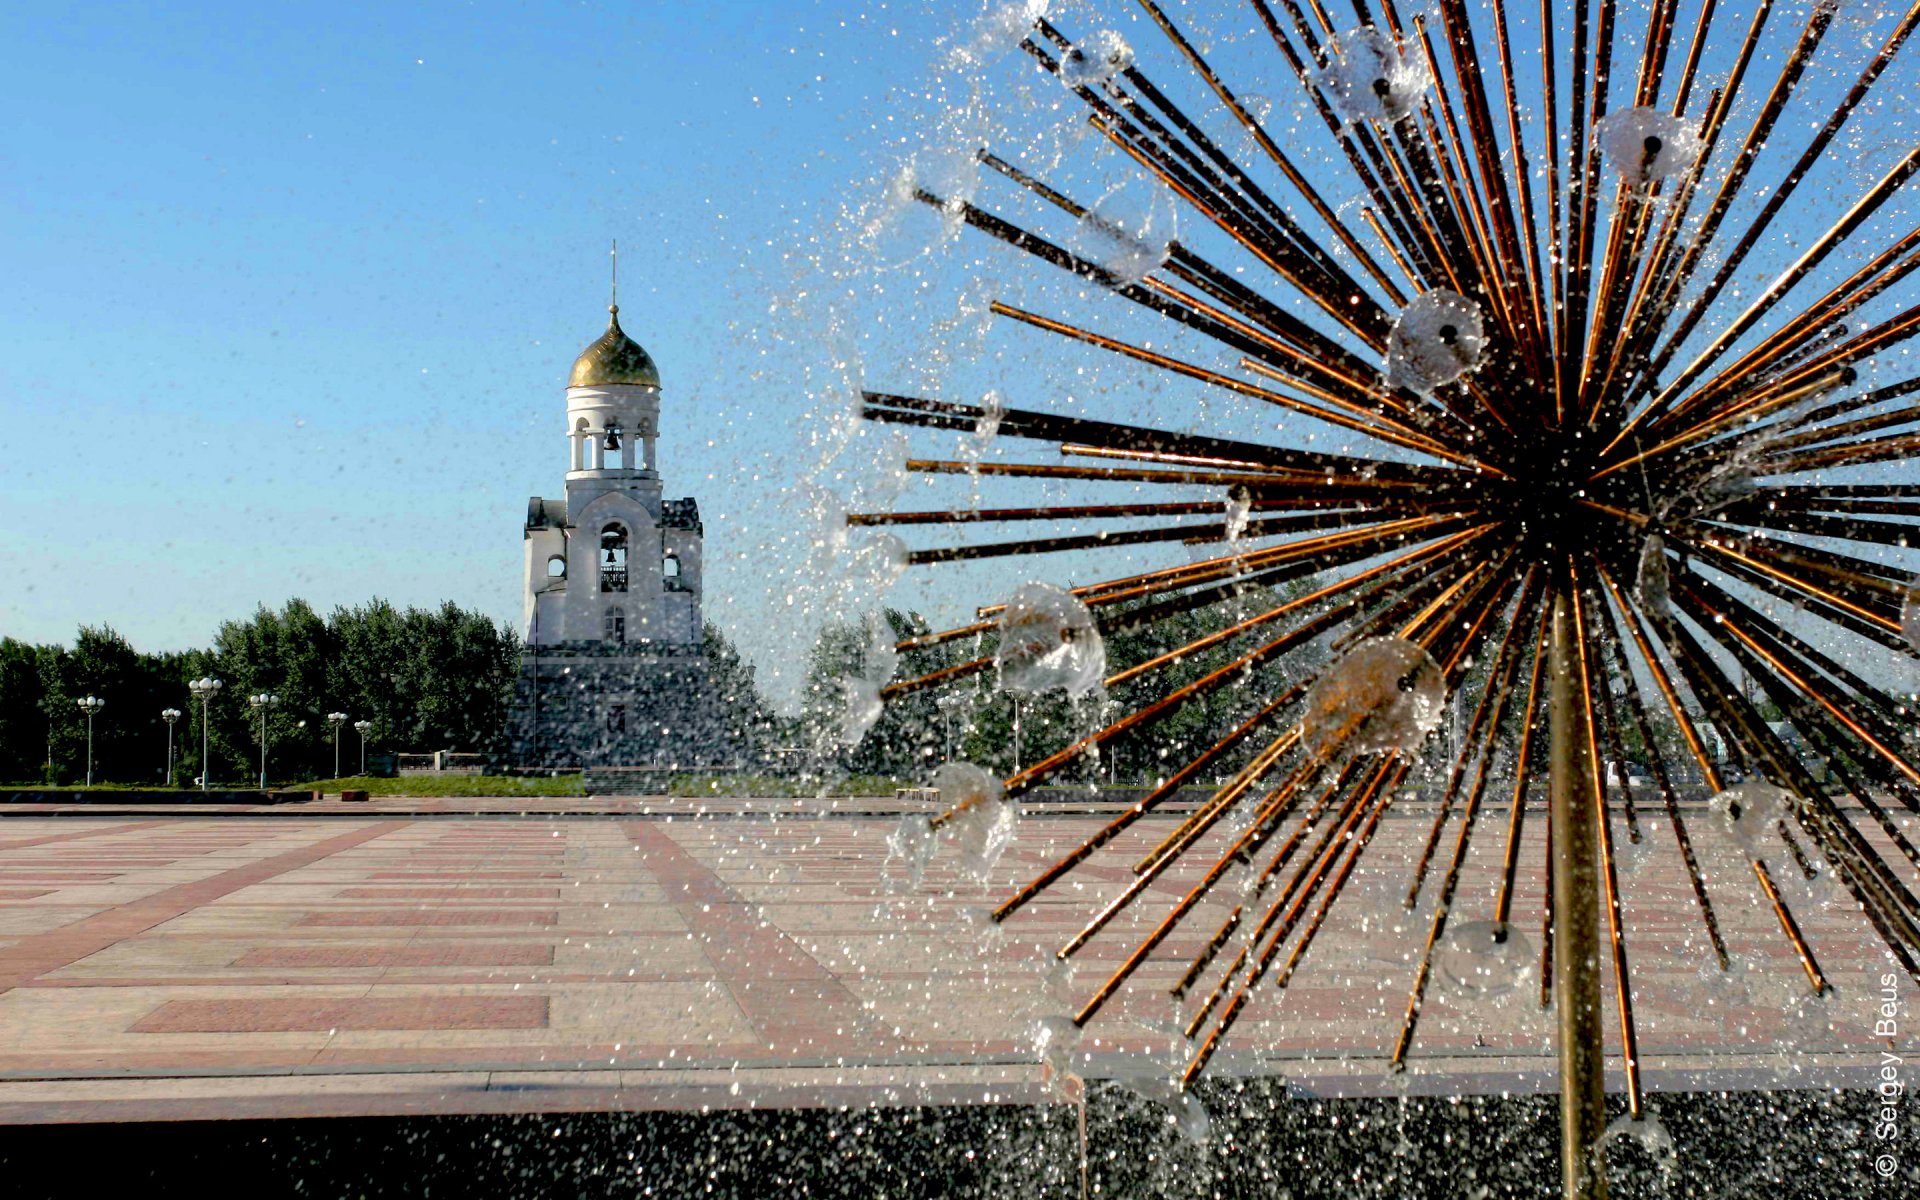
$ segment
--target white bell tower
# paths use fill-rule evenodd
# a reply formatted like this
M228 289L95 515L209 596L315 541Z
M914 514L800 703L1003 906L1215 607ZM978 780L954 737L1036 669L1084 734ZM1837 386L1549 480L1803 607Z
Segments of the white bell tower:
M659 435L661 388L657 369L649 354L620 328L616 289L606 332L579 355L572 367L566 392L567 469L564 500L530 499L525 529L525 641L531 646L596 643L610 654L699 645L702 634L700 605L702 528L694 499L664 500L656 456Z

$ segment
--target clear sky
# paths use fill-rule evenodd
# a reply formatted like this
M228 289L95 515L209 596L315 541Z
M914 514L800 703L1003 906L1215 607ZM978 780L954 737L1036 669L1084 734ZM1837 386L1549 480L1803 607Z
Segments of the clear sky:
M0 31L0 496L0 634L67 641L79 624L108 623L150 650L206 643L219 621L300 595L324 609L382 594L402 604L455 600L518 623L521 521L527 495L561 493L564 375L575 354L605 327L607 242L621 240L623 323L657 358L666 384L662 463L670 493L700 498L710 549L710 613L764 659L779 641L762 619L780 586L746 562L807 462L786 452L807 405L802 377L770 313L802 248L891 157L896 99L959 21L941 5L734 3L21 5Z
M525 499L562 494L564 377L574 355L605 326L607 242L620 239L622 323L657 359L665 384L660 459L669 495L697 495L707 529L707 611L757 662L771 693L787 701L817 621L874 599L839 556L814 546L823 513L907 497L898 431L852 431L843 416L857 383L964 399L1001 387L1013 403L1341 445L1276 421L1274 409L1163 378L1142 389L1139 370L996 325L988 354L984 299L1031 300L1043 284L983 238L945 240L946 256L926 256L924 209L868 228L899 165L1022 214L948 157L986 142L1033 169L1074 168L1074 191L1129 219L1164 216L1127 207L1134 168L1087 135L1081 111L981 23L1010 0L710 3L13 5L0 20L0 588L0 635L65 642L80 624L111 624L147 650L206 644L221 621L302 596L323 610L381 595L403 605L453 600L518 625ZM892 599L945 619L1054 570L1053 563L995 559L995 565L909 575ZM1833 159L1835 183L1802 190L1840 206L1911 142L1911 128L1876 96ZM1189 25L1219 65L1271 74L1273 49L1233 5L1227 26ZM1164 40L1142 28L1138 5L1054 2L1051 12L1070 31L1114 23L1173 75ZM1825 102L1874 47L1887 14L1848 12L1830 45L1843 62L1804 91ZM1313 123L1303 97L1277 83L1256 102L1283 138ZM1739 278L1764 281L1802 234L1785 226ZM1121 337L1168 338L1108 304L1100 327ZM1073 319L1088 306L1056 290L1038 308ZM1795 111L1780 154L1792 154L1815 124ZM1093 579L1099 555L1057 567ZM1015 505L1041 493L1001 489L995 502ZM1532 32L1523 12L1515 35L1524 58ZM1773 36L1795 36L1798 6ZM1904 198L1886 220L1915 219Z

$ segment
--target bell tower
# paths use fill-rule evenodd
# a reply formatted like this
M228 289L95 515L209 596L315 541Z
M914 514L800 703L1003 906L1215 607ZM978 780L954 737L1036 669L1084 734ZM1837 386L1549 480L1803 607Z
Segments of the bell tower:
M616 274L606 331L574 359L565 390L566 464L563 499L530 498L523 528L525 654L510 723L515 764L553 766L685 764L714 758L715 726L724 726L710 694L705 667L701 605L703 528L694 498L665 499L658 463L662 389L654 359L620 327Z
M564 500L530 499L526 530L525 640L531 645L589 642L697 645L701 639L700 591L702 530L695 499L664 500L657 459L662 385L652 357L620 327L616 276L608 327L573 363L566 390L567 469Z

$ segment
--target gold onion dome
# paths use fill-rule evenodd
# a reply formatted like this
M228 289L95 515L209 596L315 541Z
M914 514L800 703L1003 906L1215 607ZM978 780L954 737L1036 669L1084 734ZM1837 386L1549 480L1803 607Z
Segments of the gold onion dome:
M641 385L659 389L660 381L656 366L644 348L625 334L618 322L618 305L611 305L609 326L606 332L579 355L570 372L569 387L581 387L620 384Z

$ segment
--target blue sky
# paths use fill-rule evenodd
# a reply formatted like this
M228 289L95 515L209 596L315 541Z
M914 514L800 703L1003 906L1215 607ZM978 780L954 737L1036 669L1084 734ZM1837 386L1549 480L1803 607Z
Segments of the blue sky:
M769 592L729 555L762 535L738 524L744 508L782 484L741 465L784 462L782 442L807 400L766 325L770 294L786 286L787 252L833 216L890 151L866 127L955 21L935 6L722 3L383 6L86 4L13 8L0 44L0 495L15 516L0 533L0 633L66 641L78 624L110 623L147 649L203 644L219 621L298 594L325 608L381 594L405 604L452 599L517 620L521 514L528 494L558 494L564 463L562 385L573 355L604 328L607 241L621 241L623 322L657 357L667 386L663 464L671 493L700 497L714 555L712 616L748 628Z
M982 300L997 297L1144 340L1167 332L1042 280L982 238L954 239L923 209L889 216L885 184L911 156L919 178L978 191L990 207L1045 224L1019 197L954 168L953 152L985 143L1125 215L1134 169L1087 135L1078 110L1007 47L978 38L984 3L759 3L15 6L0 26L0 504L0 635L66 641L80 624L110 624L147 649L205 644L221 621L300 595L323 610L380 595L406 605L452 600L518 623L524 500L562 489L564 372L604 325L607 241L620 239L622 322L657 358L665 383L661 462L670 494L699 497L708 537L708 613L754 658L776 699L788 700L815 624L874 598L815 537L838 504L919 506L924 485L885 469L905 448L896 430L855 430L843 419L853 384L971 399L997 387L1010 402L1334 445L1323 431L1290 429L1271 408L1162 378L980 318ZM1085 583L1102 563L1013 560L907 577L891 598L947 619L1035 577ZM1850 128L1826 181L1802 196L1839 206L1912 141L1905 119L1886 120L1911 67ZM1188 103L1204 106L1130 3L1100 4L1097 19L1057 1L1052 12L1072 32L1116 24ZM1213 28L1176 7L1230 78L1273 70L1272 47L1242 19ZM1847 13L1829 46L1840 61L1802 93L1827 102L1869 52L1887 15ZM1266 80L1270 129L1323 139L1297 89ZM1738 282L1765 281L1804 232L1784 220ZM1793 155L1816 123L1795 109L1778 153ZM1744 14L1705 58L1712 79ZM995 503L1017 504L1054 492L1005 488ZM1785 6L1775 37L1793 37L1804 15ZM1532 18L1518 13L1515 38L1526 61ZM1914 217L1904 198L1887 223Z

